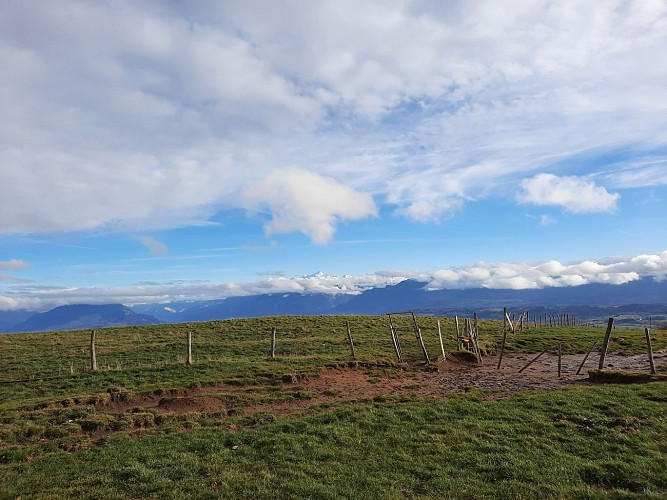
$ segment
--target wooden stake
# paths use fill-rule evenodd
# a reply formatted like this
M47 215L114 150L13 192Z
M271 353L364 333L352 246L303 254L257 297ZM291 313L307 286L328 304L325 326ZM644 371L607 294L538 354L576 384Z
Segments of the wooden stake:
M353 359L357 357L356 356L354 344L352 339L350 325L349 321L350 320L346 321L347 336L349 344L351 350L351 354Z
M446 356L442 337L440 320L437 320L437 324L439 340L440 344L443 361L445 360Z
M594 342L589 349L584 358L576 373L576 375L579 375L581 370L582 369L590 354L594 348L596 344L596 342Z
M395 350L396 356L399 363L403 362L402 361L400 345L395 327L393 325L391 314L387 314L389 319L392 344Z
M520 369L518 373L522 373L522 372L536 361L544 354L550 349L546 349L540 353L528 363L523 367Z
M477 314L475 311L473 314L473 323L472 330L470 336L470 341L472 345L474 354L476 355L477 360L478 364L482 362L481 356L481 352L479 348L478 339L478 321Z
M614 321L613 317L609 317L608 322L607 329L605 334L601 352L599 364L599 368L601 371L604 367L605 360L607 352Z
M92 329L91 333L90 344L90 355L91 371L97 371L97 365L95 345L96 335L96 331Z
M562 352L561 343L559 343L558 346L558 378L561 378L562 362Z
M186 363L189 365L193 364L192 363L192 332L188 330L187 339L187 346L186 344L187 354Z
M650 366L650 369L652 374L656 374L656 370L654 362L652 347L651 343L650 332L648 328L645 328L645 333L647 344L647 349Z
M503 356L507 333L507 322L509 318L508 317L506 308L504 308L503 317L503 334L500 353L498 362L497 369L500 369Z
M272 326L271 337L271 341L270 356L273 360L275 357L276 337L276 328Z
M425 362L427 365L430 364L430 360L428 355L426 349L421 332L421 328L417 327L417 338L419 342L421 349L425 359Z
M477 360L478 363L482 363L482 358L477 336L476 336L472 338L473 345L475 354L476 354Z
M457 349L460 350L462 349L461 341L461 337L460 333L458 316L455 316L455 320L457 339Z
M506 309L504 309L505 311L505 315L506 321L512 331L513 334L515 331L513 324L507 312L506 313Z
M477 314L475 311L473 314L473 333L471 336L477 337L478 333L478 321Z

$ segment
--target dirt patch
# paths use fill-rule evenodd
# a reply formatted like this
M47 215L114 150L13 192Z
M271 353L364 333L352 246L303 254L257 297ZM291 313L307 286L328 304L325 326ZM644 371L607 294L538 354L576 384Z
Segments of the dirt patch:
M491 398L505 397L525 390L552 390L579 384L591 384L587 372L598 368L599 353L590 356L578 375L576 373L582 362L584 355L564 355L561 361L561 378L558 377L558 361L555 355L545 354L521 373L518 372L534 358L536 354L510 353L504 356L499 370L498 357L486 356L481 363L472 362L468 359L451 356L437 364L438 371L414 367L406 369L367 367L324 369L320 376L284 383L278 392L275 387L257 386L246 388L224 384L169 393L138 395L122 394L103 399L97 406L99 410L110 412L125 412L137 407L148 408L159 413L220 412L232 408L230 415L249 415L260 412L282 415L297 413L319 405L350 401L414 397L438 397L479 389L488 390ZM648 373L649 366L646 356L623 356L611 353L606 357L605 369L640 371ZM655 363L659 370L667 367L667 349L655 353ZM233 395L241 395L246 398L233 399Z
M158 403L156 408L164 412L184 413L187 412L217 412L225 410L225 404L219 399L208 397L178 397L174 398L162 398Z

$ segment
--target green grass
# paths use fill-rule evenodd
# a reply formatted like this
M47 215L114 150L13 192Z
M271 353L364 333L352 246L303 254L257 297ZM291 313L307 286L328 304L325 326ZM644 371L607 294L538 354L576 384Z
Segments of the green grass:
M89 331L0 335L0 382L29 381L0 384L0 498L178 498L395 498L414 497L437 498L664 498L667 494L667 407L667 382L642 385L590 387L547 393L522 394L504 401L484 401L480 393L429 400L398 395L311 409L306 416L295 413L286 418L264 413L243 416L239 409L256 403L311 399L315 395L298 387L299 376L317 376L323 367L345 365L351 360L344 322L350 321L359 362L382 366L368 369L369 380L380 380L396 369L386 317L320 317L263 318L190 324L102 329L97 332L98 373L89 372ZM247 389L237 393L211 393L225 402L221 413L164 414L137 406L119 414L95 410L94 402L113 394L121 397L225 383ZM535 327L508 335L507 351L537 352L560 343L565 353L584 353L593 341L601 342L605 329L585 327ZM610 351L631 354L646 352L643 331L614 331ZM408 320L397 319L404 355L417 369L422 358ZM480 320L480 345L486 353L498 352L502 322ZM418 318L427 349L433 358L439 353L436 318ZM456 347L454 320L440 319L447 352ZM193 331L195 364L184 365L186 332ZM667 346L667 332L652 331L654 351ZM270 330L277 327L277 359L269 359Z
M260 418L236 431L204 424L191 431L157 433L139 438L117 433L98 445L75 453L56 450L2 466L0 489L3 498L29 497L74 498L408 498L664 498L667 493L667 412L667 384L659 383L638 386L581 388L546 394L530 393L499 401L482 401L474 394L441 400L400 404L354 403L315 416L291 420Z
M89 331L0 335L2 362L0 366L0 401L11 401L18 392L21 401L43 396L93 394L113 385L133 390L151 390L162 387L185 387L191 384L236 379L238 383L250 383L274 374L316 370L325 365L351 359L346 338L345 321L349 319L359 361L394 361L395 357L390 340L386 317L370 316L337 317L322 316L318 317L274 317L187 324L99 329L96 343L99 373L89 375ZM506 351L538 352L561 342L564 354L585 352L594 341L601 343L605 330L591 327L531 327L525 331L508 334ZM645 352L644 332L619 330L613 333L610 351L636 354ZM396 319L405 360L416 362L423 359L407 318ZM497 352L500 343L502 322L483 320L479 322L481 349L488 353ZM435 318L420 317L419 321L429 355L436 357L440 351ZM446 351L456 348L454 320L440 319ZM195 367L185 367L185 340L188 330L193 332ZM667 347L667 331L653 331L654 350ZM269 360L270 330L277 327L277 360ZM2 382L23 379L46 379L41 382L8 388Z

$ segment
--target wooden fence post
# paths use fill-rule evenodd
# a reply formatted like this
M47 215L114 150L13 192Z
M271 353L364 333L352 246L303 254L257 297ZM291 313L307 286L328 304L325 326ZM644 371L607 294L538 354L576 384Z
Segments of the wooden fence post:
M650 369L652 374L656 374L656 370L654 362L652 347L651 343L650 332L648 328L645 328L645 333L647 344L647 349L650 366Z
M457 337L457 350L462 350L461 339L458 316L455 316L456 333Z
M439 340L441 349L442 356L444 361L446 357L443 341L442 337L440 320L437 320L437 324Z
M192 332L188 330L187 338L186 351L186 361L187 365L192 365Z
M351 351L352 358L355 359L356 357L355 349L353 341L351 334L351 332L349 320L346 321L347 336L349 344Z
M503 335L502 340L501 349L498 362L497 369L500 369L501 364L506 340L507 332L507 322L508 318L507 314L507 310L508 309L504 308L503 313Z
M401 352L400 342L398 338L397 329L394 327L391 314L387 314L389 321L391 338L392 340L392 344L394 348L398 363L402 363L402 359Z
M270 356L273 360L275 357L276 335L276 328L272 326L271 337L271 341Z
M607 352L614 321L613 317L609 317L608 322L607 329L604 337L599 364L599 368L601 371L604 367L605 360Z
M474 335L471 335L471 341L473 345L473 350L476 355L478 364L482 362L481 353L479 346L478 339L478 320L476 311L473 314L473 325Z
M92 330L91 332L90 345L90 365L91 371L97 371L97 365L95 345L96 335L96 330Z
M430 360L424 343L420 327L417 327L417 338L425 360L426 365L430 364Z

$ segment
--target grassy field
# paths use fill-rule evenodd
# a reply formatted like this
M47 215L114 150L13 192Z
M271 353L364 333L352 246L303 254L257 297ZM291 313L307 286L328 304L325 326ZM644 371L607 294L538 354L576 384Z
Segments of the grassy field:
M258 403L310 397L307 393L287 389L304 374L315 378L325 366L345 366L351 360L344 323L349 320L359 363L386 367L379 376L390 376L396 365L385 317L327 317L267 318L99 330L97 334L98 372L89 372L89 332L0 335L0 498L363 498L663 498L667 497L667 383L581 387L551 392L528 392L501 399L480 390L448 397L400 397L353 400L312 407L306 414L238 413L234 410ZM240 390L224 395L226 412L159 413L150 408L134 407L115 413L95 405L105 398L223 384ZM507 351L537 352L560 343L565 353L583 353L605 333L598 327L533 328L509 335ZM646 352L643 331L614 331L611 351L634 354ZM406 321L398 326L405 357L412 361L410 370L422 370L421 353ZM480 321L481 348L489 354L498 351L502 322ZM440 351L435 318L419 318L428 352L435 357ZM454 320L440 319L446 350L455 349ZM193 331L195 364L185 365L186 332ZM667 347L667 332L652 331L654 351ZM276 360L268 357L271 327L277 327ZM368 367L369 376L378 377L377 368ZM263 387L262 394L245 389Z

